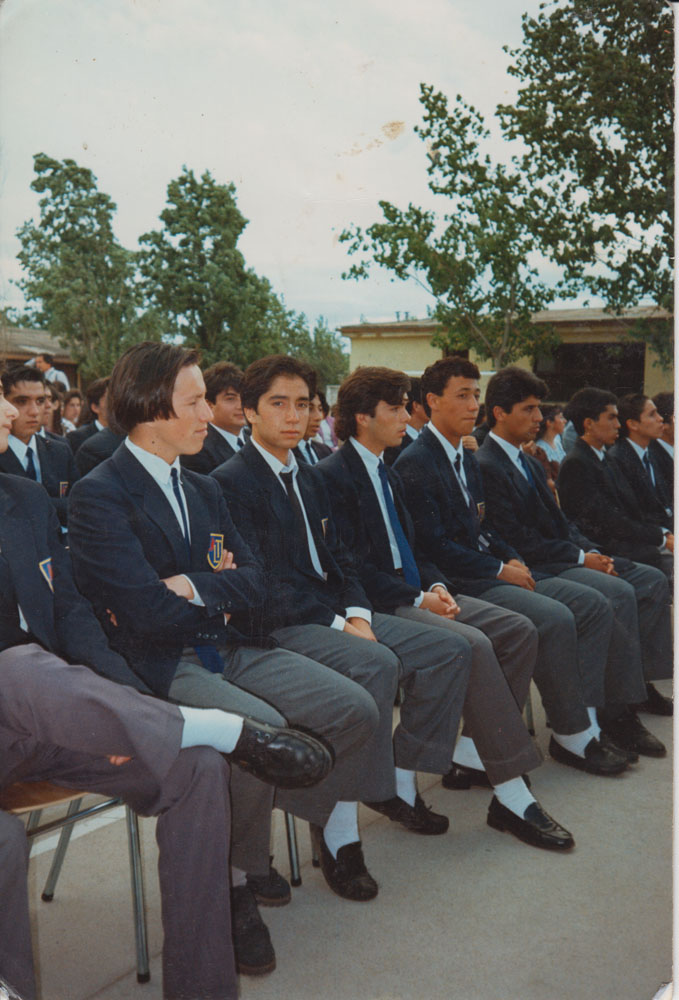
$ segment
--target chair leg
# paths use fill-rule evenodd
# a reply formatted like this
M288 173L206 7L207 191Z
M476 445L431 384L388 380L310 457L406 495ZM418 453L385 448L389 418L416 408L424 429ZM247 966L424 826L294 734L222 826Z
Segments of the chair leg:
M299 860L298 845L296 833L295 818L293 814L288 812L284 812L284 817L287 839L287 843L291 877L290 882L293 887L299 887L302 883L300 871Z
M34 810L29 815L26 827L26 834L28 835L39 825L42 812L42 810ZM32 848L33 840L29 839L29 855Z
M52 862L42 895L42 900L46 902L51 902L53 898L56 885L70 840L74 824L69 824L61 828L58 844ZM69 804L66 816L68 818L78 811L81 805L82 799L76 799Z
M128 840L135 929L135 939L137 958L137 979L139 983L144 983L150 980L147 934L142 873L138 817L130 807L126 805L126 821L128 833Z
M314 838L311 833L311 824L309 828L311 847L312 865L315 869L320 867L320 861L318 853L316 849L315 842Z

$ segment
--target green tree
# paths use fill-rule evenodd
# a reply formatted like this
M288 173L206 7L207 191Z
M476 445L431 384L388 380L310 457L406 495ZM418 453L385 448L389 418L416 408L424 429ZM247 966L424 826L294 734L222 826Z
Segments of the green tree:
M39 203L39 222L28 221L17 231L22 248L18 255L25 275L17 282L29 306L22 321L48 330L67 347L86 379L107 374L126 347L137 340L159 335L153 314L141 316L139 288L135 282L135 255L120 245L113 232L112 221L117 206L108 195L99 191L94 173L70 159L59 161L39 152L34 157L35 178L30 186L42 196Z
M318 367L325 382L345 371L346 361L335 335L322 326L310 333L305 315L289 309L275 293L269 281L248 268L237 243L247 223L237 206L235 185L218 184L207 170L200 178L184 166L182 174L168 184L166 206L160 216L163 227L141 236L140 270L148 300L165 318L167 328L200 350L205 364L227 359L243 367L255 359L270 353L290 353L304 358Z
M554 260L584 287L604 298L613 312L646 300L672 310L673 68L673 14L662 0L551 0L536 18L523 15L523 45L510 52L514 62L509 70L521 83L515 104L498 108L508 138L521 138L527 148L521 164L528 181L542 194L535 218L536 232ZM667 365L671 361L672 345L670 325L666 321L630 331L650 342Z
M420 87L420 101L424 108L423 123L414 130L427 145L429 189L444 201L445 215L409 204L406 210L381 200L382 220L364 230L354 226L341 234L340 240L348 244L349 254L360 254L362 259L344 274L345 278L367 278L371 261L392 272L400 280L415 280L433 296L432 314L442 328L433 342L447 350L474 349L479 356L491 359L496 367L550 348L557 338L549 328L536 328L530 321L531 314L546 307L557 292L540 281L533 259L538 247L530 225L535 206L533 193L520 174L500 164L493 164L479 147L488 134L480 114L458 96L451 110L443 94L424 84Z

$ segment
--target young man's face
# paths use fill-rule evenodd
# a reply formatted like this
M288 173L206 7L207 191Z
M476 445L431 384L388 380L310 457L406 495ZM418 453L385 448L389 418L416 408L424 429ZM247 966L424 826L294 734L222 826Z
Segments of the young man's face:
M196 365L182 367L176 379L172 396L172 407L175 415L168 418L159 418L143 426L149 429L147 441L150 450L171 464L180 455L194 454L201 450L207 433L207 425L212 416L212 411L205 397L205 386L200 368Z
M306 440L314 437L318 434L324 415L319 396L316 394L311 400L309 406L309 415L307 429L304 436Z
M43 382L31 381L19 381L13 385L7 394L7 399L17 411L17 415L14 420L12 433L25 444L29 442L32 436L40 430L44 415L47 395Z
M658 438L662 435L664 423L652 399L648 398L641 413L638 421L632 420L627 421L631 439L645 448L650 441Z
M508 414L498 406L494 407L495 425L492 429L501 437L517 447L526 442L535 440L542 418L539 398L535 396L530 396L514 405Z
M609 404L596 420L589 418L585 421L585 431L588 443L599 449L603 447L610 447L618 437L620 425L617 406L613 404Z
M382 400L376 405L374 417L367 414L356 414L357 432L357 440L376 454L380 454L388 447L399 447L406 432L409 415L406 406L408 396L405 392L400 403L392 404Z
M90 407L95 416L103 426L107 426L108 422L107 407L107 390L100 398L98 402L91 402Z
M218 393L214 403L210 404L213 411L212 423L216 426L237 436L245 423L245 419L241 403L240 393L235 388L228 388Z
M308 423L310 399L308 385L300 376L279 375L274 379L267 392L260 396L256 409L245 408L245 414L251 426L253 440L284 463L287 461L288 451L296 446L304 436Z
M42 356L38 356L35 362L35 366L37 370L44 373L46 371L51 367L45 360Z
M18 414L17 410L5 397L0 383L0 453L5 452L8 446L8 439L12 429L12 425Z
M479 408L480 389L477 380L453 375L446 384L442 394L427 393L427 401L431 410L431 422L456 448L462 436L471 434Z

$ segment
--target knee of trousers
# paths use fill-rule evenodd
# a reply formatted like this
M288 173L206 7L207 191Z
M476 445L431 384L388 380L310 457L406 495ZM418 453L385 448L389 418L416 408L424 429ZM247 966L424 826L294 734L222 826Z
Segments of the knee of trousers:
M398 686L401 669L401 663L397 655L385 646L374 642L366 642L367 648L360 672L352 672L351 677L372 696L380 713L387 707L391 711Z
M14 877L18 870L27 868L29 849L29 844L23 822L17 817L0 811L0 883L1 885L3 872L9 877Z
M185 796L204 797L206 807L216 810L220 788L223 790L223 800L227 808L229 799L230 766L220 752L210 747L199 746L181 750L161 785L161 795L162 803L160 811L163 811Z

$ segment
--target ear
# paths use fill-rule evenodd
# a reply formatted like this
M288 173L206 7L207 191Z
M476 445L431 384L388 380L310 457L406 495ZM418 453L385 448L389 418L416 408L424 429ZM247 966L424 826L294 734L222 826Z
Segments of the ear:
M506 415L506 411L499 405L495 405L492 409L493 416L496 423L501 423L503 419Z
M428 392L426 395L426 401L429 408L432 413L437 409L438 401L440 397L436 394L432 392Z
M243 407L243 412L246 418L247 422L251 425L255 422L255 418L257 417L257 413L256 409L251 408L247 407Z
M372 419L369 414L365 413L357 413L354 415L357 427L364 429L368 426L370 420Z

